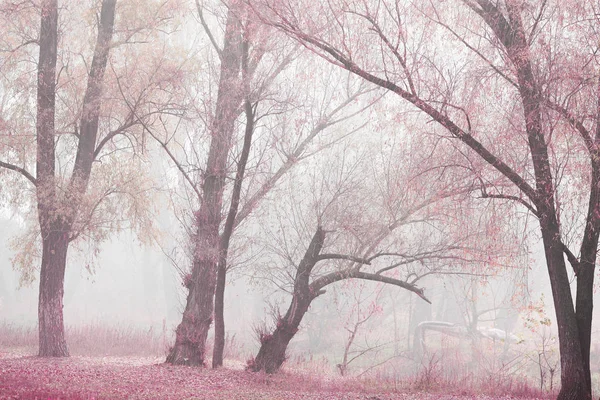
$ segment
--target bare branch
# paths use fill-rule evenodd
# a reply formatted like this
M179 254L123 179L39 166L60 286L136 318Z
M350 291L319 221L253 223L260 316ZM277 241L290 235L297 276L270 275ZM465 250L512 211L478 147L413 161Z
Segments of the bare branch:
M161 141L152 131L152 130L148 128L144 122L140 120L140 122L143 126L146 131L156 142L158 142L181 173L184 178L189 184L194 191L197 196L198 200L202 200L202 195L199 189L187 172L175 156L170 150L165 142Z
M535 207L520 197L511 195L499 194L489 194L484 191L480 197L482 198L503 199L515 201L523 205L537 217L540 218L539 212L535 208Z
M324 254L320 254L318 257L318 261L337 259L340 260L346 260L365 265L370 265L370 259L366 259L359 257L348 255L336 254L332 254L326 253Z
M424 295L424 290L410 283L396 279L381 275L359 271L355 269L348 269L346 270L333 272L318 278L313 281L310 285L311 292L316 296L320 294L324 293L323 288L332 283L347 279L361 279L385 283L404 288L416 294L431 305L431 301Z
M18 172L20 174L30 181L34 186L37 186L37 181L28 171L21 167L8 163L0 161L0 167L10 170Z
M564 118L581 136L588 150L592 155L596 153L598 149L592 138L592 136L586 127L566 108L547 99L545 99L544 104L548 107L556 112Z
M578 275L580 268L580 263L579 261L566 245L563 242L562 247L562 249L573 269L576 276Z
M536 31L536 30L542 17L547 4L547 0L543 0L541 5L540 8L539 12L534 21L534 23L529 34L528 43L531 47Z
M217 53L220 59L222 60L222 50L218 45L215 39L204 18L203 12L203 8L199 1L200 0L196 0L196 4L199 17L202 25L205 31Z
M457 39L465 45L468 49L472 51L492 68L493 70L510 84L519 90L518 84L506 74L503 72L495 65L487 57L468 42L460 35L453 29L448 25L444 23L439 19L433 20L433 21L447 30Z
M331 45L324 41L304 33L296 27L291 25L274 24L280 29L300 41L311 45L330 55L333 59L322 54L323 57L362 78L374 84L391 91L403 98L428 115L435 121L444 127L455 137L459 139L474 151L490 165L501 173L518 187L532 202L537 203L537 194L535 190L525 179L498 157L490 152L484 145L460 127L452 120L427 102L415 95L403 89L392 82L374 75L361 68L353 61Z
M116 136L123 133L128 129L137 124L136 123L133 118L129 117L127 122L115 130L108 133L99 143L94 151L93 158L96 159L102 150L105 145Z

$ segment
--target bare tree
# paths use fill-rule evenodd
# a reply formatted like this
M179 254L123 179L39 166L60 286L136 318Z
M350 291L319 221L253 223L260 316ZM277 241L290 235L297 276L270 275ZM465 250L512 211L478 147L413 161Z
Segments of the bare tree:
M203 158L205 138L198 134L190 135L181 144L176 133L168 133L165 137L149 132L167 154L177 169L191 194L190 207L199 202L201 209L194 216L195 231L191 233L194 249L191 253L192 271L185 283L189 290L187 310L178 330L176 343L168 358L168 362L198 365L204 364L206 334L210 326L213 306L215 322L215 344L213 350L213 367L222 366L225 336L224 301L227 271L230 267L230 243L236 230L287 172L304 159L320 151L309 145L331 127L342 123L357 115L372 102L354 106L359 98L370 91L359 86L349 88L346 98L318 110L318 121L287 127L288 121L301 118L294 115L294 110L312 108L301 103L297 92L290 98L274 89L282 86L277 77L292 63L297 63L298 48L280 49L269 41L269 26L261 26L246 17L246 11L242 5L229 7L223 48L218 45L218 36L211 31L205 7L197 3L199 19L221 64L220 69L218 97L214 111L207 106L194 113L188 113L187 119L196 119L208 126L210 142L208 159ZM212 222L218 234L218 246L210 254L218 254L217 259L201 261L197 247L206 225L197 219L204 207L208 207L206 189L219 189L220 195L212 197L210 209L218 215ZM219 115L229 118L225 130L218 135L214 134ZM211 169L219 170L218 185L205 186ZM214 292L214 304L198 292ZM216 158L209 155L220 149L218 167ZM213 287L211 271L215 268L215 281ZM207 280L195 278L196 274L211 278ZM264 168L265 158L270 162L270 168ZM233 52L236 56L225 59L225 55ZM243 136L238 141L238 132L243 129ZM283 158L281 163L272 162L278 157ZM262 63L265 53L270 61ZM227 39L227 32L236 39ZM358 131L362 125L346 134ZM254 144L256 135L260 145ZM229 176L233 184L227 185ZM296 89L295 84L287 90ZM222 86L229 81L231 86ZM211 103L203 98L205 104ZM243 114L245 119L238 118Z
M249 361L248 368L254 371L276 372L286 359L286 349L299 328L302 320L313 301L324 294L329 285L346 280L355 279L378 282L406 289L429 301L417 282L432 274L455 274L468 273L465 266L485 264L498 254L498 249L482 246L484 240L476 244L476 238L483 239L478 228L468 225L459 212L450 216L451 198L468 195L470 184L463 188L455 182L449 185L435 173L429 174L421 170L425 156L417 149L406 150L404 155L387 161L369 157L373 154L366 140L359 153L369 156L354 155L350 149L346 153L337 149L336 156L324 162L323 169L314 171L311 200L305 200L304 212L294 196L287 200L291 208L281 210L282 223L275 228L279 244L273 250L279 255L282 265L276 265L265 271L265 275L283 290L290 291L291 299L286 314L277 315L272 332L260 332L261 347L255 358ZM310 210L317 213L316 220L322 224L327 223L330 231L319 225L300 261L297 265L294 260L301 248L297 245L299 238L288 237L285 232L295 229L302 238ZM306 191L299 182L291 178L290 184L300 197ZM327 246L325 240L328 232L331 239ZM455 269L460 264L465 270ZM324 248L337 249L325 252ZM293 285L286 281L293 278Z

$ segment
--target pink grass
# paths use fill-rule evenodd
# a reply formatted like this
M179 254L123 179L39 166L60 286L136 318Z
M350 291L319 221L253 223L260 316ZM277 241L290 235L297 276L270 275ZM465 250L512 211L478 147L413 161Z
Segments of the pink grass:
M422 372L402 378L386 374L384 369L360 376L339 377L326 361L306 361L290 360L280 373L273 375L257 374L244 371L243 355L235 353L236 346L229 343L229 359L225 361L226 368L217 370L163 365L167 346L164 329L160 331L93 325L66 329L72 358L46 359L36 357L37 347L37 330L33 328L19 328L6 324L0 324L0 399L247 399L292 400L296 399L427 400L471 399L488 400L527 398L550 398L522 382L509 379L496 380L450 379L434 369L424 376Z

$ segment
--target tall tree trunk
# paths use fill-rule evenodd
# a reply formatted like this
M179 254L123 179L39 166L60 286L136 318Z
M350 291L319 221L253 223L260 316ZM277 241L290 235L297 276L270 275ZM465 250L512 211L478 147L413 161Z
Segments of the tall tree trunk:
M597 83L596 104L596 119L594 139L595 146L591 154L591 162L590 193L584 234L580 250L580 259L571 261L577 277L576 312L581 350L583 359L587 389L591 394L591 381L590 358L593 306L594 280L598 245L600 234L600 108L600 78Z
M591 379L590 358L591 342L593 304L595 262L582 262L577 277L576 310L576 314L579 339L583 361L583 365L586 381L586 390L591 393L592 386ZM594 259L596 252L594 250Z
M39 323L39 357L62 357L69 356L64 334L63 311L64 279L68 246L68 240L67 233L62 231L51 231L43 240L42 260L40 277L38 315Z
M42 4L38 67L36 136L37 144L36 173L36 183L38 215L43 245L38 308L39 356L69 356L64 334L63 311L63 284L68 242L62 231L53 229L57 215L56 192L54 180L55 168L55 149L54 145L55 125L56 72L58 33L57 29L58 17L58 5L56 0L44 0Z
M558 400L571 400L578 399L582 400L591 399L591 393L586 383L584 366L577 319L574 310L573 301L560 238L558 231L558 225L553 215L548 218L541 217L540 222L546 259L551 285L556 316L557 320L561 361L561 389L558 396Z
M580 251L580 260L573 265L577 276L576 307L576 314L579 337L586 381L587 390L591 393L591 380L590 359L593 305L594 282L595 268L600 231L598 227L600 223L600 166L596 155L592 155L592 169L590 187L590 195L585 230ZM600 140L600 122L597 122L596 140ZM598 101L598 107L600 111L600 95Z
M243 147L237 167L230 207L223 232L221 236L220 251L220 260L218 266L216 287L215 294L215 338L213 350L213 356L212 365L214 369L223 365L223 356L225 341L224 306L224 296L226 283L227 261L230 240L235 227L235 223L240 201L242 184L244 179L245 171L252 142L252 138L254 130L255 117L253 109L250 101L246 99L244 106L246 117L246 123ZM245 44L243 61L247 59L247 44ZM246 80L245 85L249 84ZM247 94L248 89L244 90Z
M223 193L225 183L227 162L233 134L235 121L239 113L239 106L242 98L239 83L239 74L241 66L241 25L237 16L238 9L233 6L229 9L225 33L225 44L221 54L221 68L214 123L211 129L211 140L205 176L202 188L202 196L200 208L196 215L197 232L194 238L195 242L193 257L192 272L186 306L182 320L176 331L176 341L167 358L168 363L186 365L204 365L206 339L212 322L217 269L220 256L220 247L219 232Z
M536 193L534 201L536 205L543 241L547 266L550 279L558 327L559 343L561 358L561 389L558 396L558 400L577 399L584 400L591 399L591 387L587 385L586 370L577 319L564 258L564 252L559 223L554 197L555 189L541 114L542 104L542 97L532 64L532 59L521 17L521 5L512 0L507 0L506 5L508 20L497 7L487 0L478 0L480 7L479 13L502 42L516 71L519 92L523 109L524 119L536 184Z
M39 329L39 356L69 356L65 340L63 314L64 279L67 253L72 227L76 218L81 199L87 189L94 156L103 79L112 37L115 12L116 0L103 0L98 35L83 106L84 113L81 118L81 130L76 158L71 181L67 194L67 200L59 199L56 192L55 159L55 120L56 74L58 31L58 0L44 0L42 4L38 67L36 137L37 135L36 184L36 191L39 221L43 245L38 307Z

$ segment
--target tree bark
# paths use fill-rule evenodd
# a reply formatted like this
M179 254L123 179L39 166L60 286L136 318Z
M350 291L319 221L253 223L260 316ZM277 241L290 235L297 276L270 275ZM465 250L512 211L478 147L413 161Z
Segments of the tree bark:
M278 319L276 327L272 334L263 333L260 338L261 346L257 355L252 362L250 361L248 367L251 371L256 372L263 370L267 373L273 373L278 371L286 359L286 351L290 341L298 331L299 325L302 319L308 310L310 304L314 298L308 291L304 292L294 292L294 296L285 316Z
M508 23L501 18L499 10L495 10L495 20L485 19L505 45L509 58L515 67L524 114L526 128L536 184L537 198L535 202L539 215L539 220L557 320L561 361L561 389L558 396L559 400L575 398L583 400L591 399L591 386L587 385L586 375L579 330L564 257L563 247L554 196L555 190L548 153L547 143L543 133L541 113L542 100L533 70L531 57L518 6L509 0L507 6L509 18ZM481 1L487 5L488 1Z
M241 66L241 25L237 14L239 10L232 6L228 13L225 35L225 43L221 56L221 68L214 123L211 129L211 141L204 180L202 187L202 196L200 208L196 215L196 223L195 248L193 254L192 272L186 306L182 320L176 331L176 341L167 358L167 363L185 365L204 365L206 340L213 316L217 268L220 256L219 226L220 228L223 192L226 176L227 161L241 98L239 83L239 74Z
M68 246L68 240L67 233L63 231L51 231L43 240L42 260L40 277L38 313L39 327L39 357L69 357L64 331L63 312L64 279Z
M56 72L58 33L57 29L58 17L58 5L56 0L47 0L42 3L38 67L36 138L37 142L36 179L38 218L42 235L42 262L41 267L38 308L39 356L65 357L69 355L65 339L63 317L63 283L68 243L61 230L52 229L60 225L55 222L56 206L56 190L54 185L55 163L55 149L54 145L55 125Z
M39 356L68 356L68 349L65 341L63 311L64 279L67 253L73 227L81 199L87 189L92 165L98 125L98 119L103 81L113 30L116 0L103 0L102 5L98 36L84 100L81 122L82 127L75 164L66 200L58 198L56 191L55 160L55 121L56 73L58 30L58 0L45 0L42 4L38 67L36 136L37 140L36 177L35 181L39 223L43 244L38 307L39 329Z
M592 174L590 202L587 219L587 224L580 252L580 261L574 266L577 279L576 302L576 317L582 356L587 389L591 392L591 380L590 359L591 341L595 268L600 229L598 229L599 209L598 204L600 187L600 169L594 161Z
M219 263L218 267L215 294L215 336L213 350L212 367L217 368L223 366L223 358L225 343L225 333L224 310L224 301L226 282L226 265L223 263Z
M261 346L257 355L248 365L248 369L255 372L263 370L268 373L273 373L279 370L286 358L285 352L290 341L297 332L301 321L308 309L312 300L318 296L317 292L311 291L309 283L310 275L319 258L320 253L324 245L325 232L322 228L318 227L304 256L296 270L292 301L285 316L278 318L273 334L262 333L260 338Z
M216 287L215 294L215 338L213 350L212 368L216 368L223 365L223 356L225 341L224 302L224 296L226 283L227 263L229 246L231 237L235 228L235 223L240 201L242 185L244 179L245 171L250 151L254 129L254 112L250 101L246 100L244 105L246 117L246 124L243 147L238 164L234 184L230 206L220 243L220 260L218 266ZM247 59L247 50L244 53L244 60Z
M286 358L286 350L289 343L298 330L302 319L308 310L312 301L325 292L324 288L330 284L347 279L359 279L368 280L390 284L412 291L429 303L422 290L407 282L398 280L381 274L360 272L360 265L370 264L370 260L357 257L338 254L320 254L323 247L326 233L322 228L318 227L304 256L296 270L292 301L285 315L278 318L275 329L272 334L262 333L260 338L261 346L256 357L248 362L247 368L255 373L262 370L268 373L277 372ZM345 259L351 262L352 266L348 269L335 271L310 281L312 271L318 261Z

